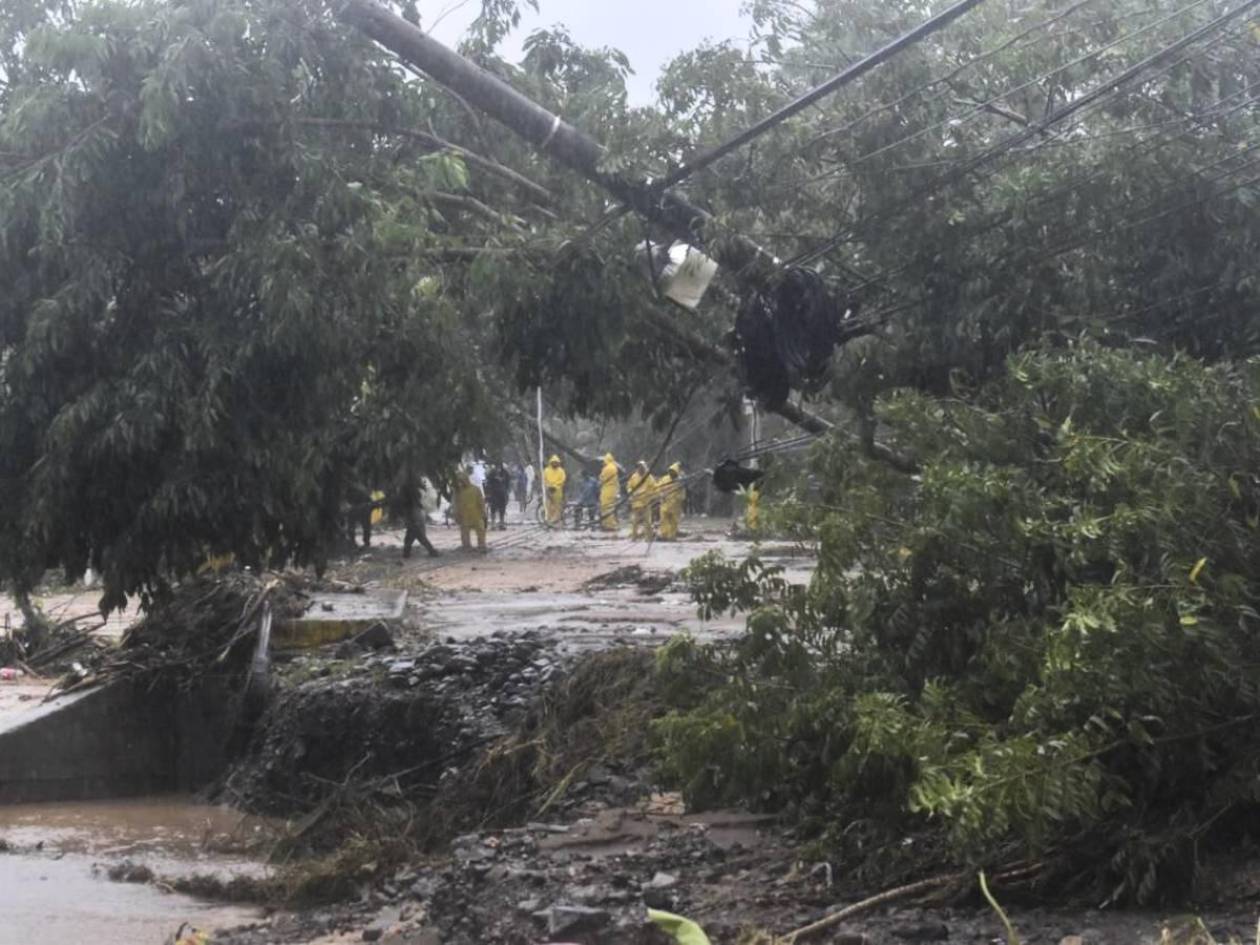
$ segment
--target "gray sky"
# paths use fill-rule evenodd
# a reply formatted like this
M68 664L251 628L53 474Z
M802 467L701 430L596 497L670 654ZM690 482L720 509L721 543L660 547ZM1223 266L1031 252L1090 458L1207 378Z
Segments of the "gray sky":
M631 102L641 104L653 99L653 87L662 66L676 54L694 47L704 40L746 40L750 24L739 12L744 0L539 0L540 13L523 16L521 26L503 42L504 57L514 61L521 55L521 43L533 30L563 23L577 43L589 47L612 46L626 53L636 73L629 80ZM427 29L445 11L451 11L433 30L434 37L450 45L456 42L480 9L480 0L420 0L422 23Z

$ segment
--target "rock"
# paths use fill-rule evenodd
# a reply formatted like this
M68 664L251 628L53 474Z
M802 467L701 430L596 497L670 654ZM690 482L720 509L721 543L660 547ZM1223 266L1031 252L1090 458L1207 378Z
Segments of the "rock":
M560 934L595 931L606 925L611 917L607 911L595 908L578 906L557 905L535 913L534 917L546 923L548 934L554 936Z
M378 941L383 938L386 929L381 925L375 924L362 930L361 937L363 941L373 942Z
M603 900L607 891L599 886L592 884L590 885L576 886L569 889L565 898L584 903L598 902Z
M393 648L395 644L393 636L387 625L381 621L372 625L350 640L351 644L361 649L370 650L377 650L389 648Z
M128 860L108 868L107 875L109 879L116 882L142 884L152 882L155 876L151 868L142 864L135 864Z
M650 881L646 884L646 888L662 890L671 888L677 884L678 880L674 875L662 872L657 872Z
M415 668L416 664L416 660L399 660L391 662L388 668L389 675L406 675L411 673Z

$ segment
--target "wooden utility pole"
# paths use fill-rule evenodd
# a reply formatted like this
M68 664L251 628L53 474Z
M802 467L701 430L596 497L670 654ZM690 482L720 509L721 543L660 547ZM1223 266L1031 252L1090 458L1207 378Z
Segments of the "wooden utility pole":
M497 120L544 153L609 192L616 199L668 231L675 238L704 250L738 279L758 281L778 269L778 260L755 243L737 234L724 234L717 240L711 215L672 192L658 192L650 184L600 170L605 149L596 141L489 73L430 37L420 29L373 0L346 0L341 17L383 46L468 102L472 107Z
M655 189L650 184L603 171L600 166L606 151L599 143L494 76L438 42L374 0L345 0L341 15L344 20L487 115L499 121L542 152L602 188L626 206L664 228L677 239L704 250L746 286L759 287L781 266L778 260L746 237L725 232L718 239L711 215L672 192ZM787 402L773 411L809 432L822 433L831 429L830 423ZM709 356L735 366L728 353L712 349ZM868 329L855 324L847 337L868 333Z

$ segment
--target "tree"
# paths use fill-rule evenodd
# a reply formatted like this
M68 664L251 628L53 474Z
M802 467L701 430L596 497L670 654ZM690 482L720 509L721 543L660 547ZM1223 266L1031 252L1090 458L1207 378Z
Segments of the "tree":
M1256 468L1260 429L1256 364L1207 366L1187 357L1144 356L1083 343L1059 352L1025 354L966 403L906 394L889 405L889 421L925 460L919 477L890 481L883 467L834 443L814 457L821 495L782 512L821 541L820 566L809 588L791 587L755 561L737 565L709 556L689 573L704 609L748 611L748 631L734 648L676 646L665 666L687 683L680 709L657 726L667 765L697 803L737 800L793 811L823 831L849 869L866 871L925 869L925 858L988 868L1019 858L1045 859L1053 887L1114 901L1177 899L1193 891L1202 856L1237 839L1255 819L1258 691L1251 675L1257 656L1256 563L1260 550ZM728 681L698 688L695 679Z
M3 375L0 416L3 538L0 573L22 594L51 566L75 578L89 563L104 576L106 609L137 592L144 598L214 553L231 551L250 564L316 561L328 547L350 479L383 476L408 456L431 475L448 467L486 430L489 408L478 378L477 333L449 296L428 289L442 272L426 253L468 218L457 205L469 176L463 160L425 144L402 144L372 133L372 125L418 127L430 103L366 44L339 26L318 3L176 2L7 5L9 36L0 138L0 317ZM323 124L352 118L368 122L326 135Z

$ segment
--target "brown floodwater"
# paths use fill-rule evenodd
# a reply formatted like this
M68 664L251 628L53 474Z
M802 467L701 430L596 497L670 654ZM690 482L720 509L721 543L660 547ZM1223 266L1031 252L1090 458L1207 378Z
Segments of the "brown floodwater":
M163 890L157 885L113 883L104 875L110 866L126 860L147 865L161 876L259 874L267 868L260 862L275 825L225 808L205 805L181 796L118 801L0 806L0 835L13 850L0 856L0 945L62 945L71 941L102 945L162 945L184 921L204 930L254 922L262 916L258 909L209 903Z

